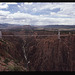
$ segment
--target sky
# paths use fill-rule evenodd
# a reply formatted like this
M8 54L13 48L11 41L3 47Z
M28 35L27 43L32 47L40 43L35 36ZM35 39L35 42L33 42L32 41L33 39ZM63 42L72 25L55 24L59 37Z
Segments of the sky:
M38 26L45 25L75 25L75 2L57 2L59 3L55 2L0 2L0 23L6 23L13 24L28 25L40 25Z

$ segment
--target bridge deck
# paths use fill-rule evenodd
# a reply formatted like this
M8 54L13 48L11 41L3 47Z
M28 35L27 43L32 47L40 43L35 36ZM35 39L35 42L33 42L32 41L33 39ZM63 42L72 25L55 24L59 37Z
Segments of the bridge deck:
M4 36L59 36L57 35L1 35ZM69 34L65 34L67 35L59 35L62 36L69 36ZM74 35L74 34L73 33L73 35Z

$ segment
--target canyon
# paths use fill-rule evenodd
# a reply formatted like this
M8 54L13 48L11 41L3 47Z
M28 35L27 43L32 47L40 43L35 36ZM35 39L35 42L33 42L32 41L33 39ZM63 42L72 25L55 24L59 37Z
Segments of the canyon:
M37 36L40 35L57 35L58 32L56 31L39 30L37 30L30 26L19 26L21 27L16 27L11 29L1 30L2 31L2 35L14 35L12 36L4 36L1 38L0 39L0 71L75 71L75 51L74 53L75 47L75 34L74 36L75 31L61 31L61 35L65 35L70 32L72 33L67 35L69 36L60 36L60 38L59 40L57 36ZM35 36L21 36L23 35L37 35ZM16 35L21 35L19 36L14 36Z

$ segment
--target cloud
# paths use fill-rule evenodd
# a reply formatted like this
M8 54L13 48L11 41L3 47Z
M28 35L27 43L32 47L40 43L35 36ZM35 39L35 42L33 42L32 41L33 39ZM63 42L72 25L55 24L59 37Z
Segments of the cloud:
M7 11L0 10L0 15L6 15L11 14L9 13L11 12Z
M32 5L34 3L30 2L26 2L23 4L28 5Z
M22 4L18 6L21 10L25 12L25 11L29 13L39 14L37 13L41 14L43 14L44 13L49 15L49 14L45 12L50 12L48 13L53 12L54 9L56 14L57 13L60 14L58 16L63 14L64 15L69 15L67 16L71 15L75 15L75 9L74 11L75 7L75 3L43 3L45 2L41 3L35 2L37 3L22 3ZM57 12L56 12L57 9L61 9ZM42 12L43 13L41 13L41 12Z
M6 16L6 19L5 20L3 19L5 23L16 24L30 25L50 25L59 24L57 25L64 24L68 25L67 24L69 25L70 24L75 24L75 20L74 22L75 18L70 19L72 18L64 18L66 19L62 18L49 18L48 16L44 15L36 15L38 16L34 15L33 15L26 13L17 12L17 13L12 14L8 13ZM0 21L1 22L3 22L1 18Z
M23 3L4 3L6 4L0 3L0 5L3 7L0 7L2 9L8 8L8 5L10 8L9 4L13 6L15 10L15 6L11 4L17 4L16 8L17 6L18 8L16 12L14 11L13 13L9 12L11 11L7 9L8 10L0 10L0 23L3 23L1 22L6 23L17 24L21 24L28 25L26 24L31 25L54 25L58 24L59 25L63 24L67 25L71 25L75 24L75 20L74 22L75 18L75 9L74 11L75 7L75 3L40 3L36 2L38 3L31 3L27 2ZM61 10L58 10L59 9Z
M35 12L38 10L35 8L33 8L32 11Z
M20 8L22 7L20 5L16 5Z
M8 5L6 4L0 3L0 9L4 9L8 8Z
M26 24L31 25L49 25L53 24L51 25L57 24L75 24L74 19L75 21L75 18L70 19L72 18L64 18L66 19L62 18L49 18L48 16L40 15L35 16L37 15L33 15L25 13L17 12L18 13L10 14L8 15L6 20L5 21L9 23L16 24L22 24L26 25L24 24L28 25ZM73 22L74 23L72 23L72 22Z
M18 3L14 2L8 2L5 4L10 5L14 5Z

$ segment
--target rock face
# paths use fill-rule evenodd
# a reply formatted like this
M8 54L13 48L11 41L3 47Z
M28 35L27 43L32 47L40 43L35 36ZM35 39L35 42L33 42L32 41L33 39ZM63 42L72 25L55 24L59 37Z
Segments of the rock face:
M70 36L66 37L61 37L61 41L58 40L57 37L53 37L39 38L41 37L34 39L33 37L32 40L28 42L27 48L27 52L28 60L30 60L29 67L30 70L33 71L75 71L75 65L74 67L75 63L75 57L74 59L75 54L74 49L75 51L75 36Z
M19 38L15 37L11 38L12 37L8 38L10 37L7 38L3 39L5 38L1 39L0 40L0 71L26 71L26 69L24 65L24 60L25 62L22 49L22 45L21 45L23 41ZM13 40L13 41L12 42L12 40ZM3 66L3 64L4 64L4 65Z
M75 51L75 36L73 36L61 37L61 41L59 41L57 37L53 36L55 37L37 37L31 36L33 37L27 37L23 38L26 41L26 43L24 45L25 50L27 59L27 62L26 61L24 58L23 49L22 51L23 44L21 43L24 43L22 39L22 38L17 37L6 38L5 37L3 41L1 38L0 43L0 58L1 58L0 62L0 66L2 69L0 71L13 71L15 70L10 67L12 66L14 68L13 66L17 65L20 68L22 68L18 70L21 71L26 71L26 67L28 66L28 71L75 71L75 57L74 59L75 54L74 49ZM30 63L28 63L29 60Z
M26 28L27 30L22 29L21 31L21 29L19 30L20 29L13 31L15 30L8 30L8 32L3 32L3 34L8 35L9 33L9 35L13 34L12 35L16 34L16 35L20 33L20 35L23 34L29 35L31 34L36 35L36 36L24 36L19 37L15 36L9 37L9 36L1 38L0 41L0 71L75 71L75 51L74 53L75 47L75 35L70 35L65 37L63 36L59 38L61 38L59 41L58 37L55 36L37 36L37 35L45 35L49 34L47 35L53 34L53 35L55 34L53 33L57 34L56 32L52 32L54 33L48 31L33 31L31 28L31 31L28 31L28 27ZM65 35L64 33L63 35Z

